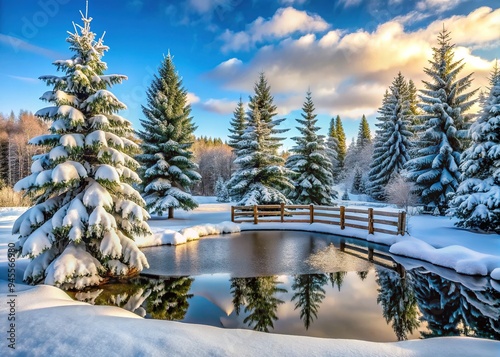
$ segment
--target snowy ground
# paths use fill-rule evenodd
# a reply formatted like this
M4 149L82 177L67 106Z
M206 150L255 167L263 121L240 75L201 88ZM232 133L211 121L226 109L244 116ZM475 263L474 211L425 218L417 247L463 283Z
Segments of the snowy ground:
M14 297L9 296L7 256L8 243L16 239L10 232L13 222L25 210L20 208L0 209L0 356L61 356L114 355L129 356L148 355L197 356L201 355L224 356L259 356L263 355L290 356L318 355L325 356L429 356L439 351L439 356L500 356L500 342L467 338L438 338L392 343L379 343L351 340L337 340L268 334L245 330L222 329L206 326L143 319L132 313L115 307L90 305L72 300L61 290L48 286L31 287L21 284L22 274L28 260L18 259L15 263L16 282ZM460 271L482 273L500 280L500 237L496 235L482 235L454 228L450 218L427 216L410 217L409 226L411 237L400 238L383 235L372 236L353 230L342 233L393 245L390 250L401 254L422 259ZM176 212L173 220L154 218L149 222L153 230L159 234L168 229L175 231L188 227L210 223L216 224L230 219L230 204L219 204L206 198L195 212ZM337 227L314 225L295 225L296 229L307 229L337 233ZM250 225L243 225L242 229L255 228ZM268 228L280 228L275 225L269 224ZM15 342L15 350L8 347Z

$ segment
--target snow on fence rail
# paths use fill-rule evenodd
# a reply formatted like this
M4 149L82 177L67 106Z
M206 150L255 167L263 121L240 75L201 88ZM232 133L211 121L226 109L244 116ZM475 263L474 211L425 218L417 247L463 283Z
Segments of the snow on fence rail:
M342 229L348 227L368 230L370 235L376 232L383 233L401 235L405 235L406 212L402 211L398 212L390 212L378 210L371 208L366 209L354 208L324 206L306 205L290 205L278 204L276 205L231 206L231 221L237 223L253 222L255 224L261 223L278 222L285 223L289 222L296 223L320 223L338 225Z

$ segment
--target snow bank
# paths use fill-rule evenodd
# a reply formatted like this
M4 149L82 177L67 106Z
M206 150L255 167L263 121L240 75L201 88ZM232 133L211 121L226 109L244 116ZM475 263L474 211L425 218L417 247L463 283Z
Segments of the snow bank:
M176 245L183 244L189 241L196 240L206 236L240 232L240 226L237 224L229 221L225 221L218 224L207 224L184 228L179 231L169 230L165 230L136 240L138 247L146 247L162 245Z
M390 253L403 256L427 261L433 264L453 269L459 273L469 275L480 275L485 276L489 274L494 279L500 279L500 257L477 252L462 246L454 245L441 248L435 248L427 243L417 239L409 239L411 240L401 241L393 244L390 249Z

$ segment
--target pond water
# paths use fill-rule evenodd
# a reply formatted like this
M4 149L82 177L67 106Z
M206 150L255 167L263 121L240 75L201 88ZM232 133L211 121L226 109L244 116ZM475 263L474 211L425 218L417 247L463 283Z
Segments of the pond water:
M500 284L485 278L461 276L447 270L416 264L400 259L396 263L387 252L387 247L356 240L315 233L297 232L244 232L237 234L207 238L176 247L168 246L143 249L151 266L143 275L125 283L109 284L74 294L77 299L97 304L116 305L148 318L171 320L229 328L243 328L276 333L385 342L439 336L466 335L500 340Z

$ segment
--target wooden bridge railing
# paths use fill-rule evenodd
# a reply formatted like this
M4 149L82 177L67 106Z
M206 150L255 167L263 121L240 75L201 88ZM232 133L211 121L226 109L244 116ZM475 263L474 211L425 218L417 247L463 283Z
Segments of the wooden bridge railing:
M321 223L337 225L342 229L348 227L368 230L370 234L377 232L391 234L404 235L406 228L406 212L402 211L398 212L390 212L375 210L372 208L365 209L327 206L303 205L289 205L280 204L276 205L233 206L231 206L231 221L237 223L260 223L277 222L284 223L288 222L299 223Z

